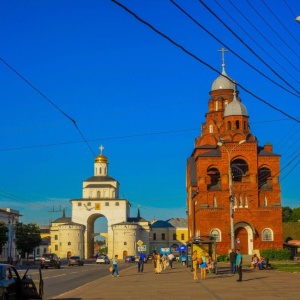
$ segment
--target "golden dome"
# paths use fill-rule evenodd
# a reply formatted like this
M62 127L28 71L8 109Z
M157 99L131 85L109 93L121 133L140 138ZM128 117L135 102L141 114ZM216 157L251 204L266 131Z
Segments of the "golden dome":
M95 158L95 162L98 163L107 163L108 161L107 157L101 153L102 154L100 154Z

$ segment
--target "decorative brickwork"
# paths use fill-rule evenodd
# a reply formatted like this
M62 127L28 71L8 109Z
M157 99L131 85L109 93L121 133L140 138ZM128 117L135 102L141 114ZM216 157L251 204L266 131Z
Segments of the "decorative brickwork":
M206 122L202 124L202 135L196 138L195 146L187 162L187 192L189 239L202 235L214 234L218 237L217 248L218 254L226 254L231 247L230 202L228 196L232 195L234 211L234 233L235 247L241 249L242 253L252 254L253 249L282 248L282 215L280 187L279 183L280 167L280 156L272 152L272 145L268 143L263 147L259 146L256 137L250 132L249 119L246 108L238 97L238 91L230 88L234 84L228 79L224 63L222 75L214 81L208 102L208 111L206 115ZM229 170L231 170L232 178L230 179Z

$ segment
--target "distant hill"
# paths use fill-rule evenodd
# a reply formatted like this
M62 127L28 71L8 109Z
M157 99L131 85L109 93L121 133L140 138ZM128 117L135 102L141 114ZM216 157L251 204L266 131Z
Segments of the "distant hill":
M289 237L290 237L295 240L300 240L300 222L284 222L282 223L283 233L283 243Z

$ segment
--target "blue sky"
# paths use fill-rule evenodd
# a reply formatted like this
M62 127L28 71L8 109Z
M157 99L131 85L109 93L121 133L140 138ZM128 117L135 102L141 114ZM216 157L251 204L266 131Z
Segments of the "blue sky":
M200 135L200 127L208 107L209 93L212 83L219 75L210 68L189 55L143 24L119 6L110 1L10 1L0 3L0 99L1 103L0 176L0 206L19 210L23 216L21 221L45 224L61 216L61 212L49 213L65 205L70 216L69 199L82 197L82 181L93 175L94 155L98 155L100 144L104 146L104 153L109 159L109 174L120 182L120 195L132 202L131 215L135 216L140 204L142 217L148 218L167 219L173 217L186 217L185 167L187 159L192 152L195 138ZM254 95L299 120L300 38L300 25L294 20L300 13L300 5L291 0L267 1L253 1L255 12L250 5L252 1L217 0L204 2L248 47L224 27L200 1L175 1L220 41L216 40L185 15L171 1L129 1L121 0L122 4L216 70L221 71L221 54L217 51L223 47L234 50L226 53L226 73ZM270 141L276 153L281 154L281 175L282 205L293 207L299 206L300 192L297 188L299 175L299 123L258 100L250 94L239 88L241 98L249 113L251 130L261 146ZM259 71L289 91L284 90L255 71L237 57L235 52ZM16 74L10 66L47 97L48 101ZM71 119L76 121L77 129Z

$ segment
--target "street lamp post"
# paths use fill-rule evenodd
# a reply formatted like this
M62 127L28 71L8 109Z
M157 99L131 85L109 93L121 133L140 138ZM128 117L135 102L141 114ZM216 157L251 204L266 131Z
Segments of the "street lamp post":
M227 146L226 146L224 141L222 142L218 142L217 145L224 148L226 151L228 155L228 175L229 191L230 211L230 239L231 249L235 249L234 227L234 199L232 191L233 187L232 173L231 162L231 155L232 151L245 142L247 141L245 140L241 140L238 144L233 147L232 149L228 150Z

